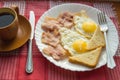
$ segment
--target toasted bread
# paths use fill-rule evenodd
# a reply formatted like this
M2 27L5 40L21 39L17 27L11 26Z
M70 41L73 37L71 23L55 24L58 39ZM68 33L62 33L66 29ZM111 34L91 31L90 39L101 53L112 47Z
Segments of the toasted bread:
M91 51L80 54L79 54L72 56L69 57L69 61L73 63L78 63L82 65L84 65L88 67L92 67L90 68L96 67L97 63L98 63L99 59L101 53L102 47L99 47L94 50L91 50Z
M100 31L100 27L97 27L97 29L94 34L90 40L87 45L87 50L95 49L96 48L101 46L105 46L105 41L103 33Z

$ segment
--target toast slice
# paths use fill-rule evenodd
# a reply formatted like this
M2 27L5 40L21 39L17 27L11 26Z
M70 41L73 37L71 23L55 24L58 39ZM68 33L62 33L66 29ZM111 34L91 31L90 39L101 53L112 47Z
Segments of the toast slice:
M103 33L100 31L100 27L97 27L97 28L94 34L90 40L87 45L87 50L91 50L101 46L105 46L105 41Z
M85 66L93 68L96 67L97 63L98 63L99 59L101 53L102 47L99 47L94 50L91 50L91 51L80 54L79 54L72 56L69 57L69 62L76 63L78 63Z

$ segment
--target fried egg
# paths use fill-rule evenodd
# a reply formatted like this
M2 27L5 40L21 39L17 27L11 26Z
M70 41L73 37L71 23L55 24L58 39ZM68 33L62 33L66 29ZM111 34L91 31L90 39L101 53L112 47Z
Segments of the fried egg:
M88 17L78 16L74 16L74 20L75 28L78 32L88 38L91 38L92 37L94 33L97 28L97 24L91 19Z
M87 38L77 32L78 31L68 29L66 28L62 28L59 30L61 37L61 43L66 50L68 50L71 55L82 53L86 51L87 44L89 41Z

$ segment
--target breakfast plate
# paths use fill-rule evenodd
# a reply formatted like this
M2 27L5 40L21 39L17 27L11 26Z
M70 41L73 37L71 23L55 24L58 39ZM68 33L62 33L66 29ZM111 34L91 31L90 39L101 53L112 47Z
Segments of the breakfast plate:
M13 50L18 48L25 44L29 38L31 33L31 26L29 22L24 16L20 15L18 16L19 20L19 27L18 25L19 28L18 29L17 36L15 37L16 38L10 41L2 41L0 38L0 52L4 52Z
M41 38L43 30L42 31L41 24L43 23L46 16L57 17L61 12L65 12L66 11L76 13L74 12L79 12L81 10L85 10L90 18L94 20L97 24L98 23L97 18L97 13L100 12L101 12L101 11L97 9L90 6L85 5L81 4L73 3L67 3L69 4L64 4L56 6L50 9L43 14L38 21L36 26L35 33L35 38L36 44L39 50L45 58L55 65L68 70L75 71L88 71L99 68L100 67L106 64L106 51L107 50L103 49L98 63L96 67L94 68L90 68L77 64L70 63L67 58L63 60L57 61L52 58L52 57L47 55L42 52L43 48L47 46L41 42ZM119 40L118 39L118 34L114 24L113 23L107 15L107 18L109 29L107 33L108 41L110 47L111 53L114 56L118 47Z

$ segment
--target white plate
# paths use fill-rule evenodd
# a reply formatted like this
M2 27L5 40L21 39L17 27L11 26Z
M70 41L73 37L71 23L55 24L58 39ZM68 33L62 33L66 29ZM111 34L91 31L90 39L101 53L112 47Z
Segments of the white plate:
M87 11L87 13L91 19L92 18L96 23L98 23L97 18L97 17L96 13L101 11L97 9L90 6L85 5L81 4L71 3L67 3L69 4L64 4L56 6L50 9L44 13L38 21L36 27L35 34L35 38L37 46L39 50L45 58L46 58L51 62L57 66L58 66L65 69L75 71L89 71L94 69L92 68L88 68L84 66L79 65L68 62L68 59L63 60L61 61L57 61L52 58L53 57L48 56L43 53L42 52L43 49L46 45L41 42L41 37L43 30L41 28L41 24L43 23L46 16L56 17L62 12L68 11L71 12L78 12L83 9ZM118 39L118 34L116 29L113 23L108 16L107 19L109 23L109 29L107 34L110 50L111 48L111 54L114 56L118 47L119 40ZM106 64L106 50L104 49L102 50L102 54L101 56L98 64L95 69L100 67Z

